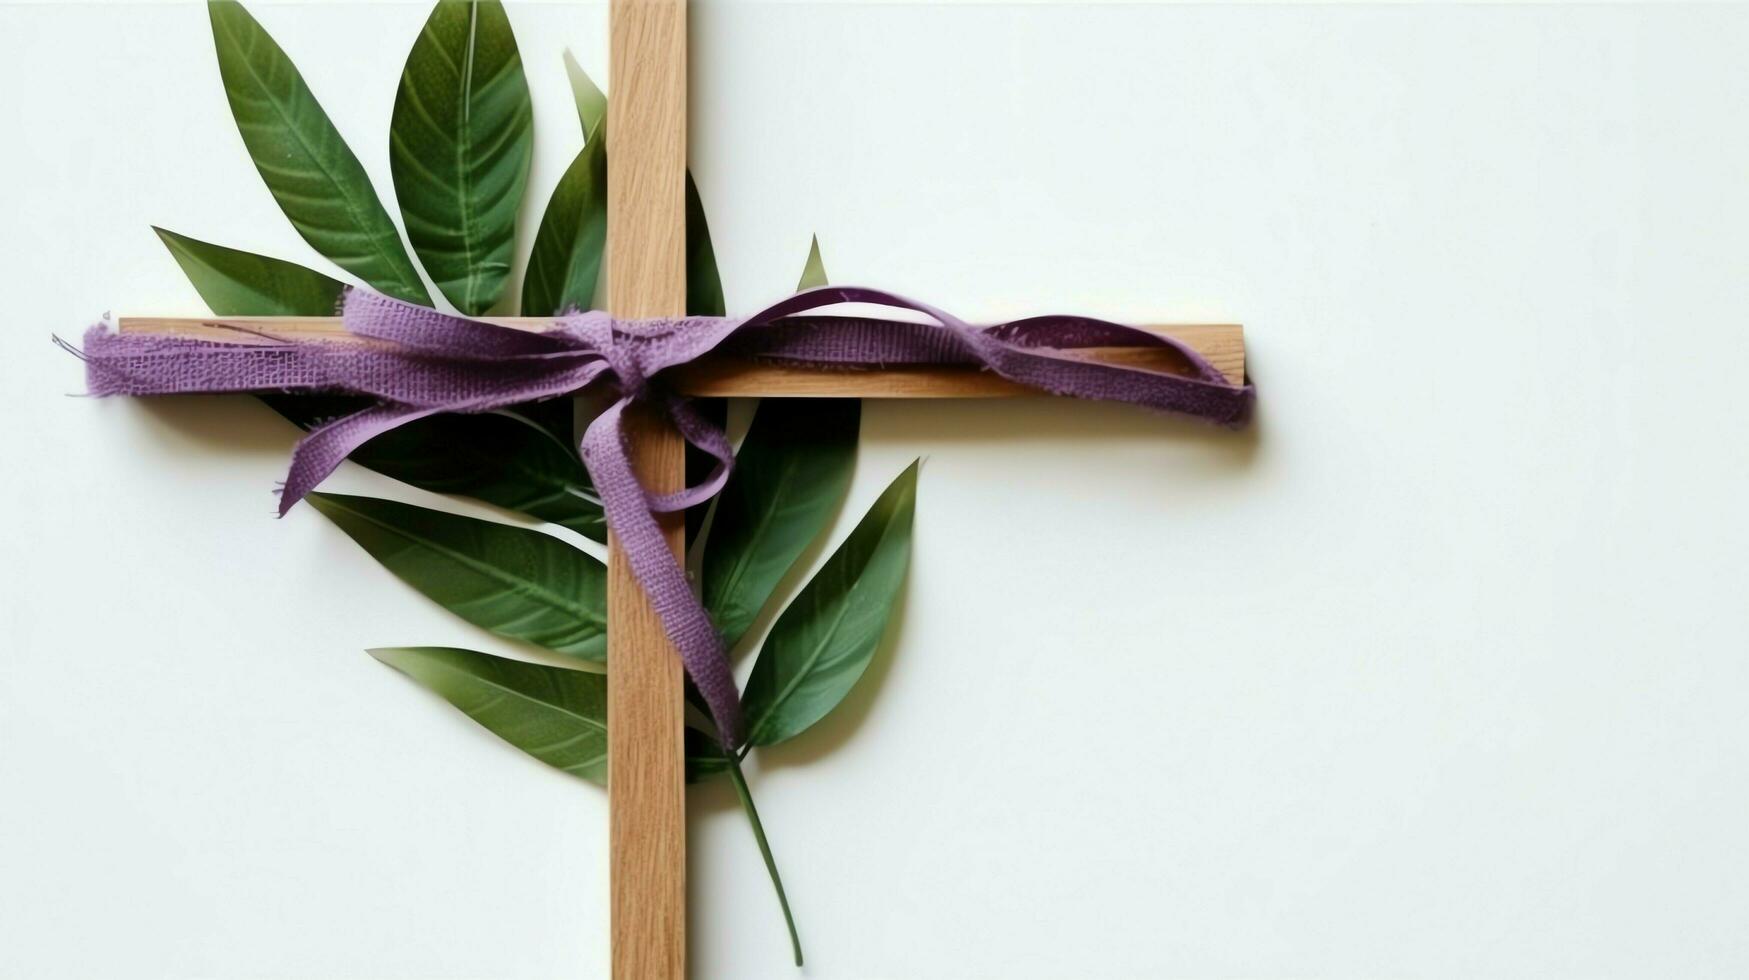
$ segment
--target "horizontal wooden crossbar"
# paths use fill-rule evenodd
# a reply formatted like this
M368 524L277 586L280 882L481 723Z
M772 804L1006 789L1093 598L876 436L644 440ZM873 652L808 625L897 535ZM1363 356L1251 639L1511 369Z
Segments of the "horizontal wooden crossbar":
M1039 392L971 368L886 366L877 371L829 370L722 356L674 370L676 386L694 396L725 397L987 398L1035 395ZM258 317L194 318L126 317L119 319L120 331L246 343L252 342L250 331L282 338L345 341L351 337L337 317ZM1211 362L1231 383L1242 383L1245 376L1245 346L1242 326L1192 324L1153 326L1146 328L1179 340ZM1075 355L1097 361L1186 373L1185 360L1171 349L1116 347L1079 350ZM552 326L552 318L491 318L492 322L521 329L540 330Z

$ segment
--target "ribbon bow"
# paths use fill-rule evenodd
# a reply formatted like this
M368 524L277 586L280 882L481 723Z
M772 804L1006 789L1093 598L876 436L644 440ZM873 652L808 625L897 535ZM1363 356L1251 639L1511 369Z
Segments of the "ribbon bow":
M562 316L549 331L533 332L450 315L359 289L348 290L341 305L344 328L362 342L295 341L240 327L238 343L114 332L96 326L85 335L88 390L97 396L254 391L329 391L375 396L378 404L313 429L297 444L280 502L282 515L366 441L399 425L440 412L481 412L574 393L594 384L612 385L619 397L587 426L579 452L602 500L608 526L708 707L726 750L739 747L739 700L724 645L663 537L655 515L703 504L723 486L734 460L726 434L661 382L660 373L714 351L828 367L866 368L897 364L974 366L1049 394L1132 403L1240 427L1248 421L1254 393L1250 385L1231 385L1206 359L1176 340L1133 327L1080 316L1040 316L979 328L929 306L874 289L827 286L796 294L748 317L618 320L598 311ZM640 484L630 461L623 416L634 401L657 406L688 442L719 462L705 482L670 494L652 494ZM1185 359L1189 375L1078 359L1074 349L1104 346L1172 348ZM870 304L922 314L933 322L802 314L842 303Z

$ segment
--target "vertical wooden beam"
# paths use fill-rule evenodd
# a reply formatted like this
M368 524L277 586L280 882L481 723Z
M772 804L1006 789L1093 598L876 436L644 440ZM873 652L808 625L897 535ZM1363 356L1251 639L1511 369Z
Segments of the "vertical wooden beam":
M685 843L682 667L650 606L610 538L608 662L611 960L615 980L683 980L685 973ZM612 0L610 11L610 71L607 278L609 303L614 314L625 317L673 316L685 313L686 0ZM643 415L633 421L633 457L647 488L660 493L684 484L684 444L668 424ZM683 522L675 519L666 526L670 546L678 553L683 549Z

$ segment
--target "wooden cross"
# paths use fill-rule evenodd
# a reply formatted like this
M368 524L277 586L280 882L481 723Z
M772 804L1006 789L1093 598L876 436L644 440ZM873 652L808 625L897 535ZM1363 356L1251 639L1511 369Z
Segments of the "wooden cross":
M681 663L610 534L608 572L608 683L611 959L616 980L680 980L685 974L685 866L683 680ZM607 282L612 314L625 318L681 316L686 312L684 179L686 163L687 36L685 0L612 0L610 11L610 75L614 92L608 108L614 158L608 174ZM718 357L676 369L672 382L685 394L716 397L958 398L1019 396L1038 393L975 369L907 366L873 371L835 372ZM280 337L348 337L338 318L250 317L184 319L137 317L120 319L119 330L237 341L239 334L226 325L248 325ZM670 426L647 414L633 419L633 460L646 487L659 493L681 488L684 482L684 442ZM1193 347L1236 385L1245 377L1243 330L1235 325L1181 325L1153 328ZM1102 348L1081 352L1092 359L1184 372L1187 367L1173 350L1159 348ZM668 541L678 556L684 546L684 522L676 515L664 515ZM506 318L493 321L534 330L549 327L552 318Z

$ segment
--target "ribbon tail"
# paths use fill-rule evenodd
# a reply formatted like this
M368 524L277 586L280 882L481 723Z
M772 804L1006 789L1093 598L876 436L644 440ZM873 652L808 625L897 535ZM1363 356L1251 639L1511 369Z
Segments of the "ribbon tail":
M283 516L341 464L350 453L374 437L407 422L438 413L441 409L385 404L371 407L312 429L295 447L291 465L279 502L279 515Z
M618 552L649 599L688 674L707 705L725 750L739 748L740 709L737 689L721 637L690 586L653 513L651 497L635 476L626 439L623 416L630 402L622 398L590 423L581 442L581 456L603 503L606 520Z

